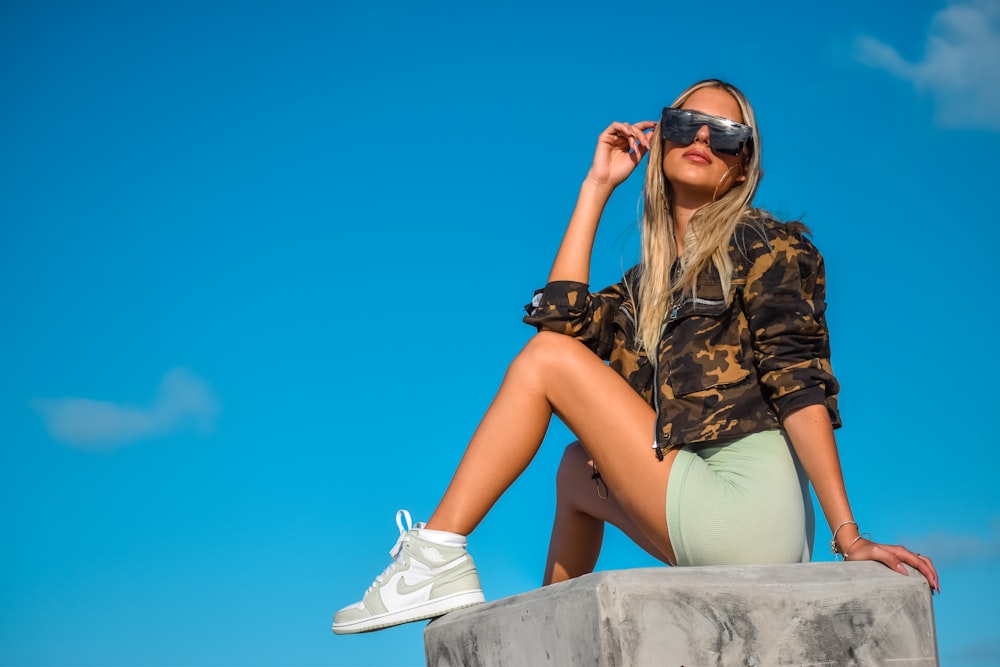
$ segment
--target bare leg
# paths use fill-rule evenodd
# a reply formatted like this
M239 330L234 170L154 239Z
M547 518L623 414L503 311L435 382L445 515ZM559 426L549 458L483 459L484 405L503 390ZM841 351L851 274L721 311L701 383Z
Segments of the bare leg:
M614 490L602 484L600 496L595 481L591 479L593 461L580 443L576 442L567 447L557 474L557 505L543 582L547 585L583 575L593 571L601 550L606 522L616 526L647 552L662 561L670 563L665 554L639 530L618 503Z
M552 415L557 414L584 444L610 488L616 489L618 507L650 545L673 561L673 553L667 533L665 504L667 477L676 454L667 453L662 462L657 462L651 449L655 418L654 411L622 378L579 342L561 334L542 332L533 337L513 361L494 400L477 429L442 500L428 522L427 528L470 534L507 488L530 463L541 443Z

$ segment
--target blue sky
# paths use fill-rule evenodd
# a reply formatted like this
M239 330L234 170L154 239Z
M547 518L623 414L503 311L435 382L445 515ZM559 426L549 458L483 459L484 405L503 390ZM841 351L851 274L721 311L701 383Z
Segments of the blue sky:
M508 362L533 332L521 323L522 306L545 278L600 130L612 121L652 119L686 84L709 75L732 80L752 98L762 127L766 173L757 204L810 225L828 264L830 322L845 425L838 435L851 499L863 530L936 556L944 593L934 601L943 666L1000 665L1000 500L993 473L1000 463L995 417L993 281L1000 235L995 201L1000 139L1000 3L996 1L799 3L679 3L615 8L609 3L392 3L376 2L2 2L0 10L0 665L423 665L421 624L351 638L329 633L333 611L353 601L387 563L397 507L428 517ZM552 511L554 470L569 433L556 424L536 460L470 539L489 600L531 589L540 582ZM636 205L640 180L634 177L617 192L598 236L592 283L611 284L637 257ZM600 569L653 565L620 535L609 534Z

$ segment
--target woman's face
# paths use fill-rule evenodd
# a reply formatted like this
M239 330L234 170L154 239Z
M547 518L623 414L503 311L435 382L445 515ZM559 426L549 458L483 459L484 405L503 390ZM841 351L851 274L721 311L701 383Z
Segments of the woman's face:
M662 166L665 177L671 184L678 204L693 207L708 203L722 196L734 185L745 180L741 164L741 157L728 155L712 151L708 126L701 126L691 144L682 144L664 140ZM707 86L692 93L682 105L682 109L692 110L743 123L743 118L737 102L726 90Z

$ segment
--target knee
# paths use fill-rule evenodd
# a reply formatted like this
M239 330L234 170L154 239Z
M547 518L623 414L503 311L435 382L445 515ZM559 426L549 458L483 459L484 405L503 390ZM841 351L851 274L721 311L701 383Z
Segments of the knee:
M591 458L577 440L566 447L559 465L556 478L557 495L563 497L568 495L582 483L589 481L592 470Z
M514 360L514 365L529 368L536 372L554 367L568 362L573 358L575 353L582 351L590 352L580 342L570 336L549 331L541 331L531 338Z

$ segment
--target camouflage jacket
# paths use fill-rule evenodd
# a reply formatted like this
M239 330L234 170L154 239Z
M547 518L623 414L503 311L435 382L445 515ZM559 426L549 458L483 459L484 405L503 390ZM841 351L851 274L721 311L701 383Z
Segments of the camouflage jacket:
M811 404L826 404L835 427L841 426L836 397L839 386L831 371L829 339L825 316L825 274L822 256L805 235L803 225L766 219L756 224L742 224L736 231L729 250L735 268L730 294L724 295L718 273L714 269L699 276L696 298L677 298L666 316L654 361L637 346L635 308L629 294L637 294L639 274L636 266L626 272L623 281L593 294L584 283L558 280L537 291L524 321L538 328L570 335L584 343L626 379L656 410L656 453L685 445L727 439L780 427L781 419L793 410Z

